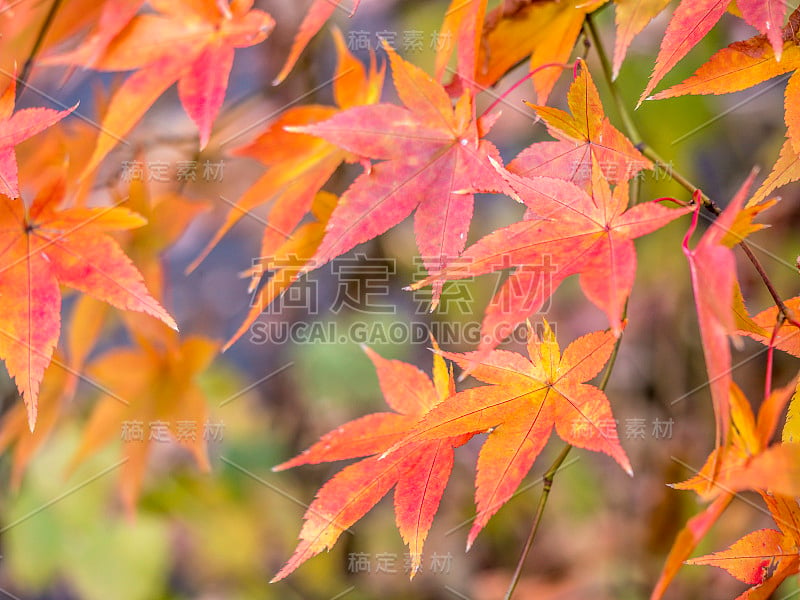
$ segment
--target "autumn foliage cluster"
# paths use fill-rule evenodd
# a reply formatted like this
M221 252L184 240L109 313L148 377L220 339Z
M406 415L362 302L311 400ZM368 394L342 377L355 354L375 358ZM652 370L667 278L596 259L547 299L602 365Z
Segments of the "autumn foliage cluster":
M757 189L751 174L731 201L695 187L675 169L684 197L641 197L641 174L666 166L653 143L641 138L635 124L635 98L621 98L614 84L632 40L670 3L666 0L522 1L453 0L444 10L440 28L453 42L437 47L433 72L425 71L387 41L363 63L349 50L346 35L326 23L337 13L361 8L332 0L311 1L274 85L288 78L317 33L333 37L336 49L332 105L295 103L253 129L252 140L231 153L261 162L264 174L240 196L187 270L198 267L246 213L268 203L258 261L245 270L251 309L225 343L183 333L170 312L162 254L207 206L175 192L153 195L142 180L108 185L118 146L174 83L185 114L196 124L198 153L212 142L237 49L258 45L275 30L274 17L248 0L54 2L43 24L16 7L20 38L1 38L15 65L0 101L0 229L0 356L21 398L3 417L0 445L13 451L12 479L16 485L86 376L101 393L82 432L73 467L120 436L120 428L131 421L204 422L207 402L195 379L219 353L243 338L263 310L303 277L410 218L426 277L408 284L410 290L431 289L430 310L436 310L446 282L510 270L506 280L482 311L480 343L469 352L450 352L432 338L432 375L365 347L389 409L345 423L275 470L356 458L322 486L306 511L296 550L273 578L278 582L327 548L393 489L396 525L411 557L411 576L419 570L423 547L461 446L478 444L474 519L466 541L468 548L530 473L545 473L549 484L570 447L603 453L632 477L648 466L631 463L615 426L614 396L605 392L626 329L629 299L637 277L636 241L675 221L686 235L674 240L673 250L686 256L716 427L707 434L714 449L697 475L673 487L694 492L707 506L681 529L651 596L660 599L684 562L721 567L750 587L739 598L767 598L787 577L800 573L800 401L793 380L772 385L774 351L799 357L800 297L782 298L746 238L766 226L754 221L777 202L775 190L800 178L800 78L790 75L785 94L786 142ZM794 71L800 66L800 13L775 0L676 1L649 79L640 83L639 105L682 95L729 94ZM32 68L124 73L90 106L15 108ZM497 84L521 63L527 65L518 86L527 86L529 118L541 120L552 139L531 143L507 161L487 135L505 118ZM748 533L728 548L697 557L695 549L740 491L759 493L776 526ZM604 315L607 328L560 341L541 312L557 289L574 274L584 298ZM753 30L751 37L717 50L687 80L657 92L660 82L727 13ZM731 346L745 335L767 348L762 398L747 398L732 377ZM476 194L497 194L524 207L524 217L468 244ZM135 512L151 444L125 443L119 490L127 511ZM751 316L739 282L736 253L771 294L773 306ZM609 59L593 21L600 10L615 12L614 56ZM329 183L345 162L362 169L340 196L331 193ZM198 434L181 438L201 469L211 468L205 442ZM554 434L567 445L550 470L536 461ZM529 332L525 354L503 348L502 343L521 326ZM607 84L619 123L612 123L597 87ZM108 345L109 329L124 330L130 345ZM68 335L62 335L63 295L69 296ZM554 98L558 81L566 82L566 98ZM497 100L480 112L477 103L486 95ZM597 52L596 70L584 59Z

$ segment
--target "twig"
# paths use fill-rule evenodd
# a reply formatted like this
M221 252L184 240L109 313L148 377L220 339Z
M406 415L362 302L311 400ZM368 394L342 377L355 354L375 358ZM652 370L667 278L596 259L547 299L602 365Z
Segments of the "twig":
M57 11L61 3L61 0L54 0L46 15L30 53L24 64L22 71L17 80L18 85L17 90L17 98L21 95L26 86L36 58L41 48L54 19Z
M510 600L520 579L525 560L531 548L543 515L552 486L554 477L556 473L573 447L569 444L565 444L561 452L543 476L543 490L541 494L532 526L513 575L509 586L503 600Z

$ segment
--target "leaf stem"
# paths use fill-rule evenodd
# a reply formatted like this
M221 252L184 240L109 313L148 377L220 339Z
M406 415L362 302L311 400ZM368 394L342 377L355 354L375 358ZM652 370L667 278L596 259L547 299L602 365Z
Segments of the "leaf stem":
M571 63L564 63L552 62L541 65L527 73L512 85L493 101L490 106L483 111L482 115L485 115L489 113L500 103L506 99L508 95L509 95L521 85L542 70L546 68L552 68L571 69L575 66Z
M27 86L27 82L29 78L36 58L42 46L55 17L57 11L61 3L61 0L53 0L35 40L32 48L24 64L22 71L17 79L18 86L17 97L19 97Z

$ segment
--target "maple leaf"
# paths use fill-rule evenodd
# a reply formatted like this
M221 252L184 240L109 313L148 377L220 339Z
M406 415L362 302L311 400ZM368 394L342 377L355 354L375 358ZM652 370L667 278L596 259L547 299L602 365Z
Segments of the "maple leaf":
M73 370L66 368L65 358L56 352L51 362L46 369L37 402L37 426L32 432L29 426L27 410L23 404L16 404L4 415L0 431L0 451L4 451L13 445L11 476L11 487L15 490L19 489L25 469L37 451L47 439L57 423L63 407L73 396L77 386L78 378Z
M800 329L794 324L789 321L782 320L776 332L771 332L778 322L779 310L777 306L773 306L759 313L753 317L751 326L740 328L736 333L746 335L766 345L772 343L774 347L800 358ZM783 301L785 306L794 315L800 315L800 296Z
M675 11L664 35L656 63L647 86L639 99L639 103L646 99L661 79L711 30L731 4L731 0L683 0ZM786 11L786 3L782 0L738 0L737 4L745 20L760 31L762 35L747 41L763 39L762 50L769 49L776 66L780 64L787 32L783 28ZM754 60L764 57L764 52L752 53ZM664 97L661 92L653 98ZM747 77L747 73L742 73L742 77Z
M0 2L0 63L4 75L8 75L27 61L33 48L38 44L39 49L35 56L65 42L70 37L97 23L104 11L110 12L113 0L75 0L70 3L68 8L54 9L50 3L28 3L10 0ZM48 24L46 28L41 27L46 19Z
M782 146L777 160L768 176L748 202L748 206L761 202L774 190L787 184L800 179L800 154L794 150L791 139L787 138Z
M715 449L697 474L688 480L671 485L676 489L695 491L702 498L708 500L724 494L753 489L759 489L782 495L800 495L800 444L786 442L769 445L770 438L775 429L780 413L792 396L795 389L795 382L774 392L762 406L756 425L747 400L736 384L731 385L729 401L736 415L734 422L736 429L733 443Z
M229 5L227 1L203 0L152 0L148 3L157 10L157 14L139 14L133 17L98 57L97 42L92 38L73 51L42 61L48 64L88 65L97 70L113 71L136 70L115 93L101 122L101 132L93 154L83 173L84 177L93 171L107 154L133 127L162 93L177 81L179 97L184 108L200 131L200 149L205 147L209 139L213 122L223 103L235 49L254 45L264 40L274 27L274 19L261 10L251 10L252 0L235 1Z
M717 498L700 513L691 517L679 532L670 550L664 566L651 595L649 600L661 600L670 583L677 574L682 565L723 513L734 498L734 494L725 494Z
M470 433L434 440L408 444L387 458L379 455L407 435L424 415L455 392L453 377L441 356L434 355L433 382L414 366L395 360L386 360L365 346L365 351L375 366L384 398L395 412L375 413L350 422L326 434L315 444L295 458L272 469L281 470L296 466L373 455L345 468L323 485L306 512L298 546L293 555L271 582L283 579L305 561L333 545L341 534L371 509L391 488L396 487L394 501L397 526L412 558L410 572L412 577L420 568L423 544L437 510L453 465L453 448L462 445L472 437Z
M729 205L707 230L694 250L689 249L688 241L695 230L702 205L699 193L695 194L696 210L691 224L684 239L683 250L689 263L702 342L716 420L716 446L724 445L727 439L730 416L728 397L732 381L729 337L735 330L733 300L737 282L735 256L731 247L741 241L753 227L750 223L758 211L742 209L756 173L751 173ZM736 220L743 213L746 219Z
M539 68L547 65L562 64L568 61L581 31L587 14L605 4L608 0L595 0L583 3L562 2L557 0L515 0L504 2L487 14L484 22L474 78L475 83L482 87L491 86L523 59L530 56L530 71L539 70L532 76L537 102L544 105L561 72L559 68Z
M643 30L645 26L669 4L669 0L615 0L616 41L615 42L612 79L616 79L625 57L629 46L634 37Z
M744 583L754 586L739 596L737 600L767 599L787 577L800 571L800 508L796 499L792 497L762 493L762 497L780 530L762 529L748 534L733 544L726 550L686 561L690 565L712 565L726 570L732 575Z
M472 79L476 70L475 51L479 45L483 31L483 21L487 4L486 0L451 0L446 11L441 25L439 29L439 39L449 41L437 45L434 66L434 77L438 80L442 80L449 61L457 45L449 42L457 39L459 47L457 75L461 79L467 78ZM465 34L465 28L470 28L477 44L469 48L464 48L461 43L461 36ZM463 58L468 55L472 59L467 67L464 63Z
M523 150L507 167L510 172L526 176L547 176L571 181L583 187L591 184L592 160L598 161L607 180L612 183L621 183L633 178L640 170L652 168L652 163L635 148L628 138L613 126L605 115L597 89L584 62L579 60L580 69L568 92L567 99L571 115L559 109L527 103L546 124L551 135L560 141L538 142Z
M281 70L272 83L276 86L285 79L296 63L304 49L334 12L336 9L345 10L340 6L343 0L314 0L308 10L300 25L299 29L294 39L288 56ZM349 14L351 18L356 11L361 0L353 0Z
M329 118L337 113L337 107L320 105L308 105L288 109L266 128L252 143L234 150L234 154L255 158L268 166L267 170L239 199L211 240L187 268L187 273L195 269L231 228L254 208L272 199L274 203L267 217L260 255L266 257L271 255L283 245L311 207L315 195L343 161L357 160L352 154L321 138L285 130L292 127L302 126ZM333 79L333 94L339 109L343 110L356 106L375 103L379 100L384 80L385 68L378 69L373 56L369 71L349 52L345 40L337 28L333 33L339 61Z
M496 349L485 355L474 353L459 354L443 352L443 356L454 361L477 379L490 385L476 387L457 393L432 409L410 433L387 453L389 458L393 456L392 450L403 451L407 444L428 443L461 435L490 432L480 451L477 467L476 486L477 515L468 537L467 548L471 546L476 536L502 505L510 499L548 440L553 429L565 441L577 447L603 452L614 458L628 474L632 475L630 463L619 441L610 405L604 392L586 382L598 374L610 357L617 339L612 331L594 332L574 340L562 354L551 327L545 322L541 340L529 324L528 359L516 353Z
M746 40L733 43L717 52L687 80L655 95L652 99L661 99L690 94L724 94L743 90L777 76L794 71L787 84L785 94L785 119L787 126L787 139L780 152L780 156L766 180L750 201L749 205L759 203L774 189L800 178L800 113L797 100L800 95L800 76L796 73L800 64L800 39L796 36L800 26L800 8L790 15L787 25L780 30L781 45L776 47L766 35L759 35Z
M0 194L13 198L19 197L18 169L15 146L56 123L72 112L78 105L61 111L45 108L28 108L14 112L16 89L16 78L13 78L11 83L0 98Z
M620 333L623 308L633 285L636 267L636 256L633 239L652 232L687 212L689 208L669 209L656 202L647 202L628 208L628 186L618 185L612 193L595 160L593 167L592 196L570 182L544 177L524 178L508 173L505 178L534 216L491 233L465 250L459 262L412 285L409 289L417 289L435 280L462 279L517 266L487 307L482 325L479 352L487 352L512 333L514 327L535 313L566 277L579 273L582 290L589 299L606 313L615 335Z
M201 469L210 470L202 428L208 419L204 394L195 381L197 375L206 369L218 352L219 344L202 336L189 336L179 342L176 334L171 336L165 346L144 345L137 348L118 348L105 353L87 367L86 374L103 393L85 427L81 442L72 459L71 468L108 443L123 437L123 453L125 457L120 482L120 494L126 510L132 514L139 494L151 444L154 439L164 442L163 436L168 435L190 450ZM154 426L161 427L153 432Z
M88 59L84 66L90 67L101 58L109 46L120 33L130 22L146 0L106 0L101 3L100 14L96 17L97 25L91 35L87 36L84 45L87 51ZM80 16L80 11L76 9L61 12L75 13L76 17ZM88 51L90 47L92 52Z
M724 94L742 90L772 78L795 70L800 62L800 46L798 46L797 32L800 25L800 10L796 10L789 18L787 25L781 29L782 57L778 62L776 51L765 35L760 35L741 41L735 42L718 51L691 76L685 81L660 92L653 96L654 100L690 94ZM786 107L788 113L790 109L790 98L787 98Z
M88 295L82 295L76 300L70 316L70 324L66 340L66 357L56 351L50 364L45 371L37 404L38 410L36 428L31 432L28 423L27 409L23 403L15 403L4 416L0 428L0 452L14 444L11 473L11 484L14 489L18 489L27 466L42 444L46 441L58 422L63 408L74 397L86 360L98 337L106 316L108 305Z
M731 437L729 446L716 448L696 476L684 482L671 486L677 489L693 490L704 499L714 499L705 510L691 518L677 536L668 556L650 600L660 600L681 566L720 517L734 498L737 491L756 488L786 490L796 489L798 476L795 465L800 458L796 445L769 445L783 411L796 386L794 381L788 385L772 392L760 406L757 419L753 414L749 401L734 383L730 389L731 423Z
M295 230L281 246L267 254L263 252L258 263L243 274L252 280L247 292L251 294L250 309L242 324L221 349L226 350L244 334L263 311L298 279L306 266L315 254L324 235L324 231L338 198L328 192L318 192L311 209L315 221L302 224Z
M61 284L92 295L116 307L146 313L159 319L171 327L176 328L174 320L148 292L140 274L115 241L106 235L106 231L131 229L143 225L141 217L123 208L57 208L63 197L63 182L59 182L39 193L29 208L19 201L0 195L0 230L4 241L0 252L4 265L0 273L0 304L3 310L0 325L0 353L27 406L29 426L32 430L36 420L39 385L60 333Z
M443 87L420 69L402 59L387 44L386 49L391 62L393 82L404 107L384 103L350 108L326 121L290 130L316 135L360 156L381 160L357 178L342 196L328 224L327 232L314 259L315 268L386 231L403 220L415 209L415 231L418 247L426 268L432 271L439 271L464 248L473 210L473 191L501 191L506 188L491 161L500 162L500 154L494 146L483 138L498 115L473 119L473 96L467 89L453 108Z
M145 181L133 179L128 185L125 196L119 198L120 206L128 209L146 219L148 224L130 231L118 238L128 255L139 268L149 289L156 298L163 299L166 277L161 254L181 237L195 217L209 208L207 202L191 200L176 193L164 193L152 196Z

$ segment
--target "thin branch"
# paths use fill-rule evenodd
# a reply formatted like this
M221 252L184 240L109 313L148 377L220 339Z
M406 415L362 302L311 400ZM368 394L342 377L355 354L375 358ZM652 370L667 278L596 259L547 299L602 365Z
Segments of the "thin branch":
M746 241L742 240L739 244L747 257L753 265L765 285L784 319L796 327L800 328L800 323L796 320L792 311L787 307L778 294L760 262L754 254Z
M543 476L543 490L541 494L532 526L513 575L509 586L503 600L510 600L515 590L520 579L525 560L532 546L542 518L552 486L554 477L556 473L568 455L572 448L571 444L565 444L557 458Z
M591 14L588 14L583 25L588 37L594 47L600 61L606 82L623 124L627 137L637 146L642 142L642 138L613 80L612 76L611 65L604 47L601 42Z
M36 58L41 48L53 22L57 11L61 3L61 0L54 0L46 15L30 53L24 64L22 71L18 78L17 97L21 95L27 84L29 78Z

